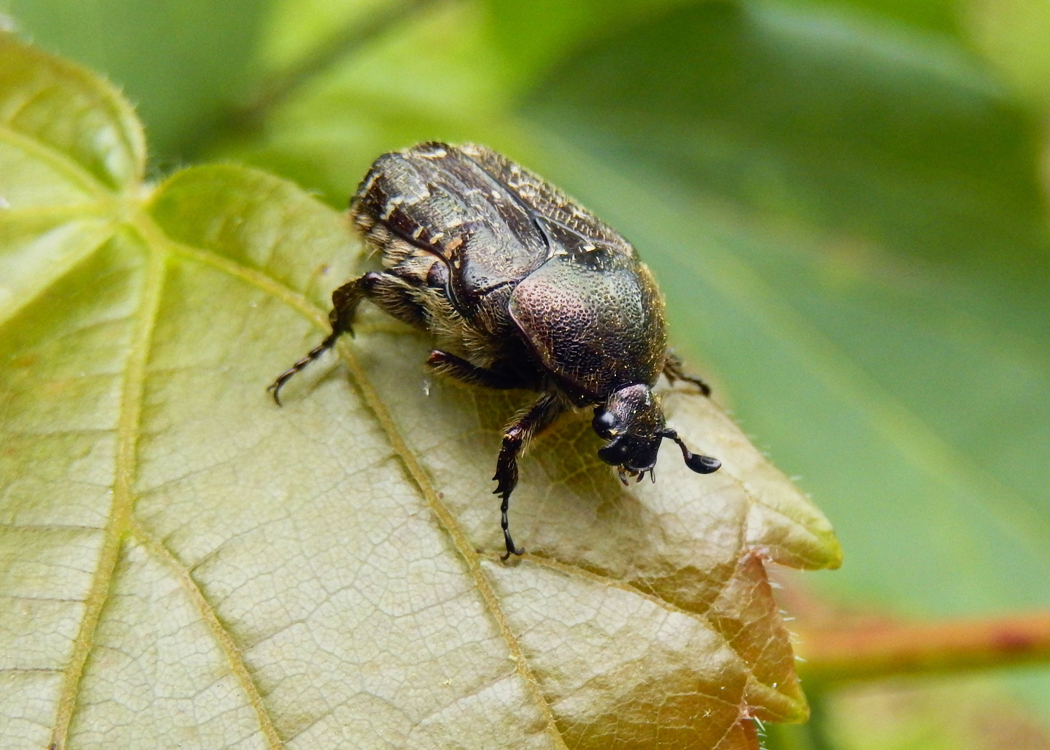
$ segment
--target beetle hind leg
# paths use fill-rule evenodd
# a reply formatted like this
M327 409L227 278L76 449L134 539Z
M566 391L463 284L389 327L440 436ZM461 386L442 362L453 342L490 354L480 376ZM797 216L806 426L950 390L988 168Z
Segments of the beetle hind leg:
M681 380L696 385L704 396L710 396L711 392L711 386L700 378L689 374L684 371L682 359L669 349L665 354L665 359L662 371L672 385L677 380Z
M524 550L515 545L509 530L508 510L509 506L509 498L517 483L518 477L517 458L527 446L530 440L553 423L565 409L562 399L555 393L545 393L505 430L502 446L497 462L497 469L493 478L498 484L494 494L501 495L501 525L505 539L507 553L500 558L505 561L513 554L522 555Z
M333 308L328 315L332 329L330 334L316 347L311 350L278 377L267 389L272 395L276 403L281 406L280 389L295 375L334 346L338 339L343 333L352 332L352 323L356 310L362 299L372 296L376 287L383 281L383 274L369 272L337 288L332 294Z

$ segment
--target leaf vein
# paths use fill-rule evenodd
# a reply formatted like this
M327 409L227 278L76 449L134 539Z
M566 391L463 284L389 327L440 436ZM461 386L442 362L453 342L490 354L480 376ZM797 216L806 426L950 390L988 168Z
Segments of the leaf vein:
M23 133L7 124L0 124L0 141L6 142L15 147L50 165L73 183L97 199L114 196L112 192L74 159L66 157L62 152Z
M131 518L129 522L130 533L146 550L172 571L213 634L216 643L226 659L230 669L259 720L260 729L266 738L269 748L280 750L285 746L279 735L254 679L231 633L222 622L185 565L159 540L146 529L137 519Z
M112 504L94 577L85 604L85 610L60 695L51 745L54 750L62 750L65 746L87 660L94 646L94 637L109 595L124 539L129 527L134 499L132 486L136 472L137 437L141 421L142 401L150 344L159 311L167 255L149 251L140 309L139 323L124 372L124 385L117 428L117 452Z
M0 309L0 326L4 325L22 310L38 298L49 288L97 252L112 238L116 225L112 222L106 222L104 226L110 231L100 232L97 240L83 245L79 250L68 253L48 265L47 272L38 274L34 279L35 283L25 289L18 296L9 298L5 302L3 309Z

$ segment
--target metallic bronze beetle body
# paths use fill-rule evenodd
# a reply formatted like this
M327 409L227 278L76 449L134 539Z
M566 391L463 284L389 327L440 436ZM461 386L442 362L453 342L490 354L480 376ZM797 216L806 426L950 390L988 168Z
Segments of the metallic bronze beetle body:
M662 439L676 441L690 470L703 474L719 469L719 460L691 453L674 430L669 429L652 389L660 375L692 382L708 395L706 383L682 373L679 362L667 349L663 300L651 274L626 239L539 177L486 147L430 142L378 158L351 201L351 217L369 245L381 251L384 271L367 273L334 290L330 335L269 386L276 401L283 383L337 342L351 327L358 304L366 297L392 316L432 333L437 346L426 362L435 371L471 384L500 389L530 389L541 394L530 408L506 428L495 471L507 553L522 554L511 538L506 510L518 476L517 459L525 445L567 409L594 406L593 429L608 443L597 452L603 461L617 467L622 480L652 474Z

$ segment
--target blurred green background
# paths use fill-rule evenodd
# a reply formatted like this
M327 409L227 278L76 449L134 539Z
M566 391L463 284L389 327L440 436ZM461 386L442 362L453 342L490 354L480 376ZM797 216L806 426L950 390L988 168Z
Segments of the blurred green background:
M189 163L226 159L255 164L295 180L340 207L377 154L427 139L483 142L526 164L574 195L631 239L662 281L672 320L672 340L759 445L819 503L836 527L847 558L841 571L807 576L804 583L829 607L917 619L1006 613L1050 605L1050 238L1046 184L1050 169L1050 2L1043 0L771 0L767 2L431 0L77 0L0 0L1 20L37 43L104 72L122 87L146 122L156 177ZM771 729L770 747L849 748L1050 747L1050 670L1033 668L826 690L810 685L817 720L807 729ZM1005 746L997 722L1032 729Z

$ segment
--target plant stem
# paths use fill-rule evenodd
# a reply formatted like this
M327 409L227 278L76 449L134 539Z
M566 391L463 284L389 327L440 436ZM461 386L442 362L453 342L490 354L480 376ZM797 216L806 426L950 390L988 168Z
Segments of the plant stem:
M802 678L825 683L850 680L864 680L898 675L931 673L1044 661L1050 659L1050 612L1015 616L926 623L881 622L845 628L800 629L796 650L804 661L798 665Z

